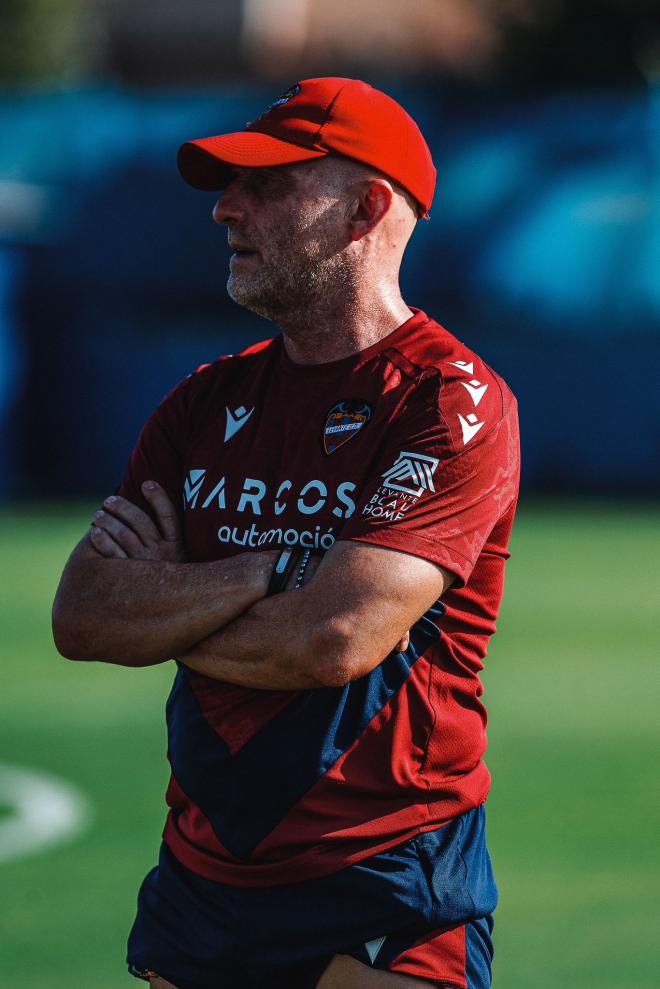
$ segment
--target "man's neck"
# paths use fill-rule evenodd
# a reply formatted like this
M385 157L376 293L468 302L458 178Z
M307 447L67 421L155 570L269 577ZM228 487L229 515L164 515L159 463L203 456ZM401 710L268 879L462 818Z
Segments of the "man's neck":
M282 331L286 353L295 364L321 364L342 359L366 349L391 333L411 317L412 313L398 292L391 296L360 302L354 299L328 309L322 302L317 313L307 307L304 313L297 313L293 319L279 319L279 326Z

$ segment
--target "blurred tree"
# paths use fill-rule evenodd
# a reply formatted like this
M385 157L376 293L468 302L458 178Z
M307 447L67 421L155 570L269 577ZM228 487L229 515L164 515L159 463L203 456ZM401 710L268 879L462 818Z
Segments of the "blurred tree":
M86 0L0 0L0 85L9 85L78 79L86 75L95 60L94 54L95 46L89 46L90 22L86 16Z

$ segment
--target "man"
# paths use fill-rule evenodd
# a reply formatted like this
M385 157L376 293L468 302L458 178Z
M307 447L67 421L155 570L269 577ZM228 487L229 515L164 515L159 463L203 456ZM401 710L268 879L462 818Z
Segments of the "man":
M178 670L168 705L170 807L159 864L144 880L128 951L129 969L159 989L267 987L346 989L434 985L481 989L490 985L491 931L496 892L485 843L483 805L489 788L479 674L500 601L518 482L518 439L515 401L501 379L443 328L402 301L398 266L419 217L428 215L436 179L430 153L415 123L395 101L357 80L327 78L301 81L241 132L189 142L180 151L179 168L195 187L223 190L213 213L233 248L227 288L233 299L276 322L282 335L199 369L169 394L145 426L118 494L107 500L66 566L53 611L57 647L67 657L142 666L177 658Z

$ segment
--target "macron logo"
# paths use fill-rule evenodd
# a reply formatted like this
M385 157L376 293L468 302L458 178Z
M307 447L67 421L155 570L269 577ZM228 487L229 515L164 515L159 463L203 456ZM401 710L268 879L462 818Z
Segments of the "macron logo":
M466 445L479 431L485 423L485 420L480 422L477 420L477 416L473 413L469 413L465 418L459 413L457 413L462 429L464 445Z
M386 935L379 938L377 938L369 942L365 942L365 948L370 959L371 964L373 965L378 954L383 944L387 937Z
M239 406L233 413L226 406L226 415L227 415L224 441L225 443L237 433L248 420L254 411L254 407L248 411L243 406Z

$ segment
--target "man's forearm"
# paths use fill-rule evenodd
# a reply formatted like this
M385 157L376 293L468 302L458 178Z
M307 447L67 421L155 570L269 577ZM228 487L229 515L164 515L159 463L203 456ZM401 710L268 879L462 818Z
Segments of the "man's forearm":
M195 644L232 620L265 595L275 553L240 554L228 559L206 563L170 563L125 559L105 559L92 550L78 547L65 568L53 608L53 631L58 650L70 659L95 660L132 666L152 665L186 652Z
M337 687L368 674L393 651L402 652L408 648L411 629L454 580L453 574L434 564L389 549L339 541L321 561L313 560L305 575L308 582L302 587L258 601L232 622L179 657L186 666L209 677L249 687L274 690Z
M334 622L320 620L314 614L314 594L304 589L261 600L236 619L179 657L186 666L209 677L257 689L284 690L306 689L337 685L343 682L338 658L341 654L342 639Z

